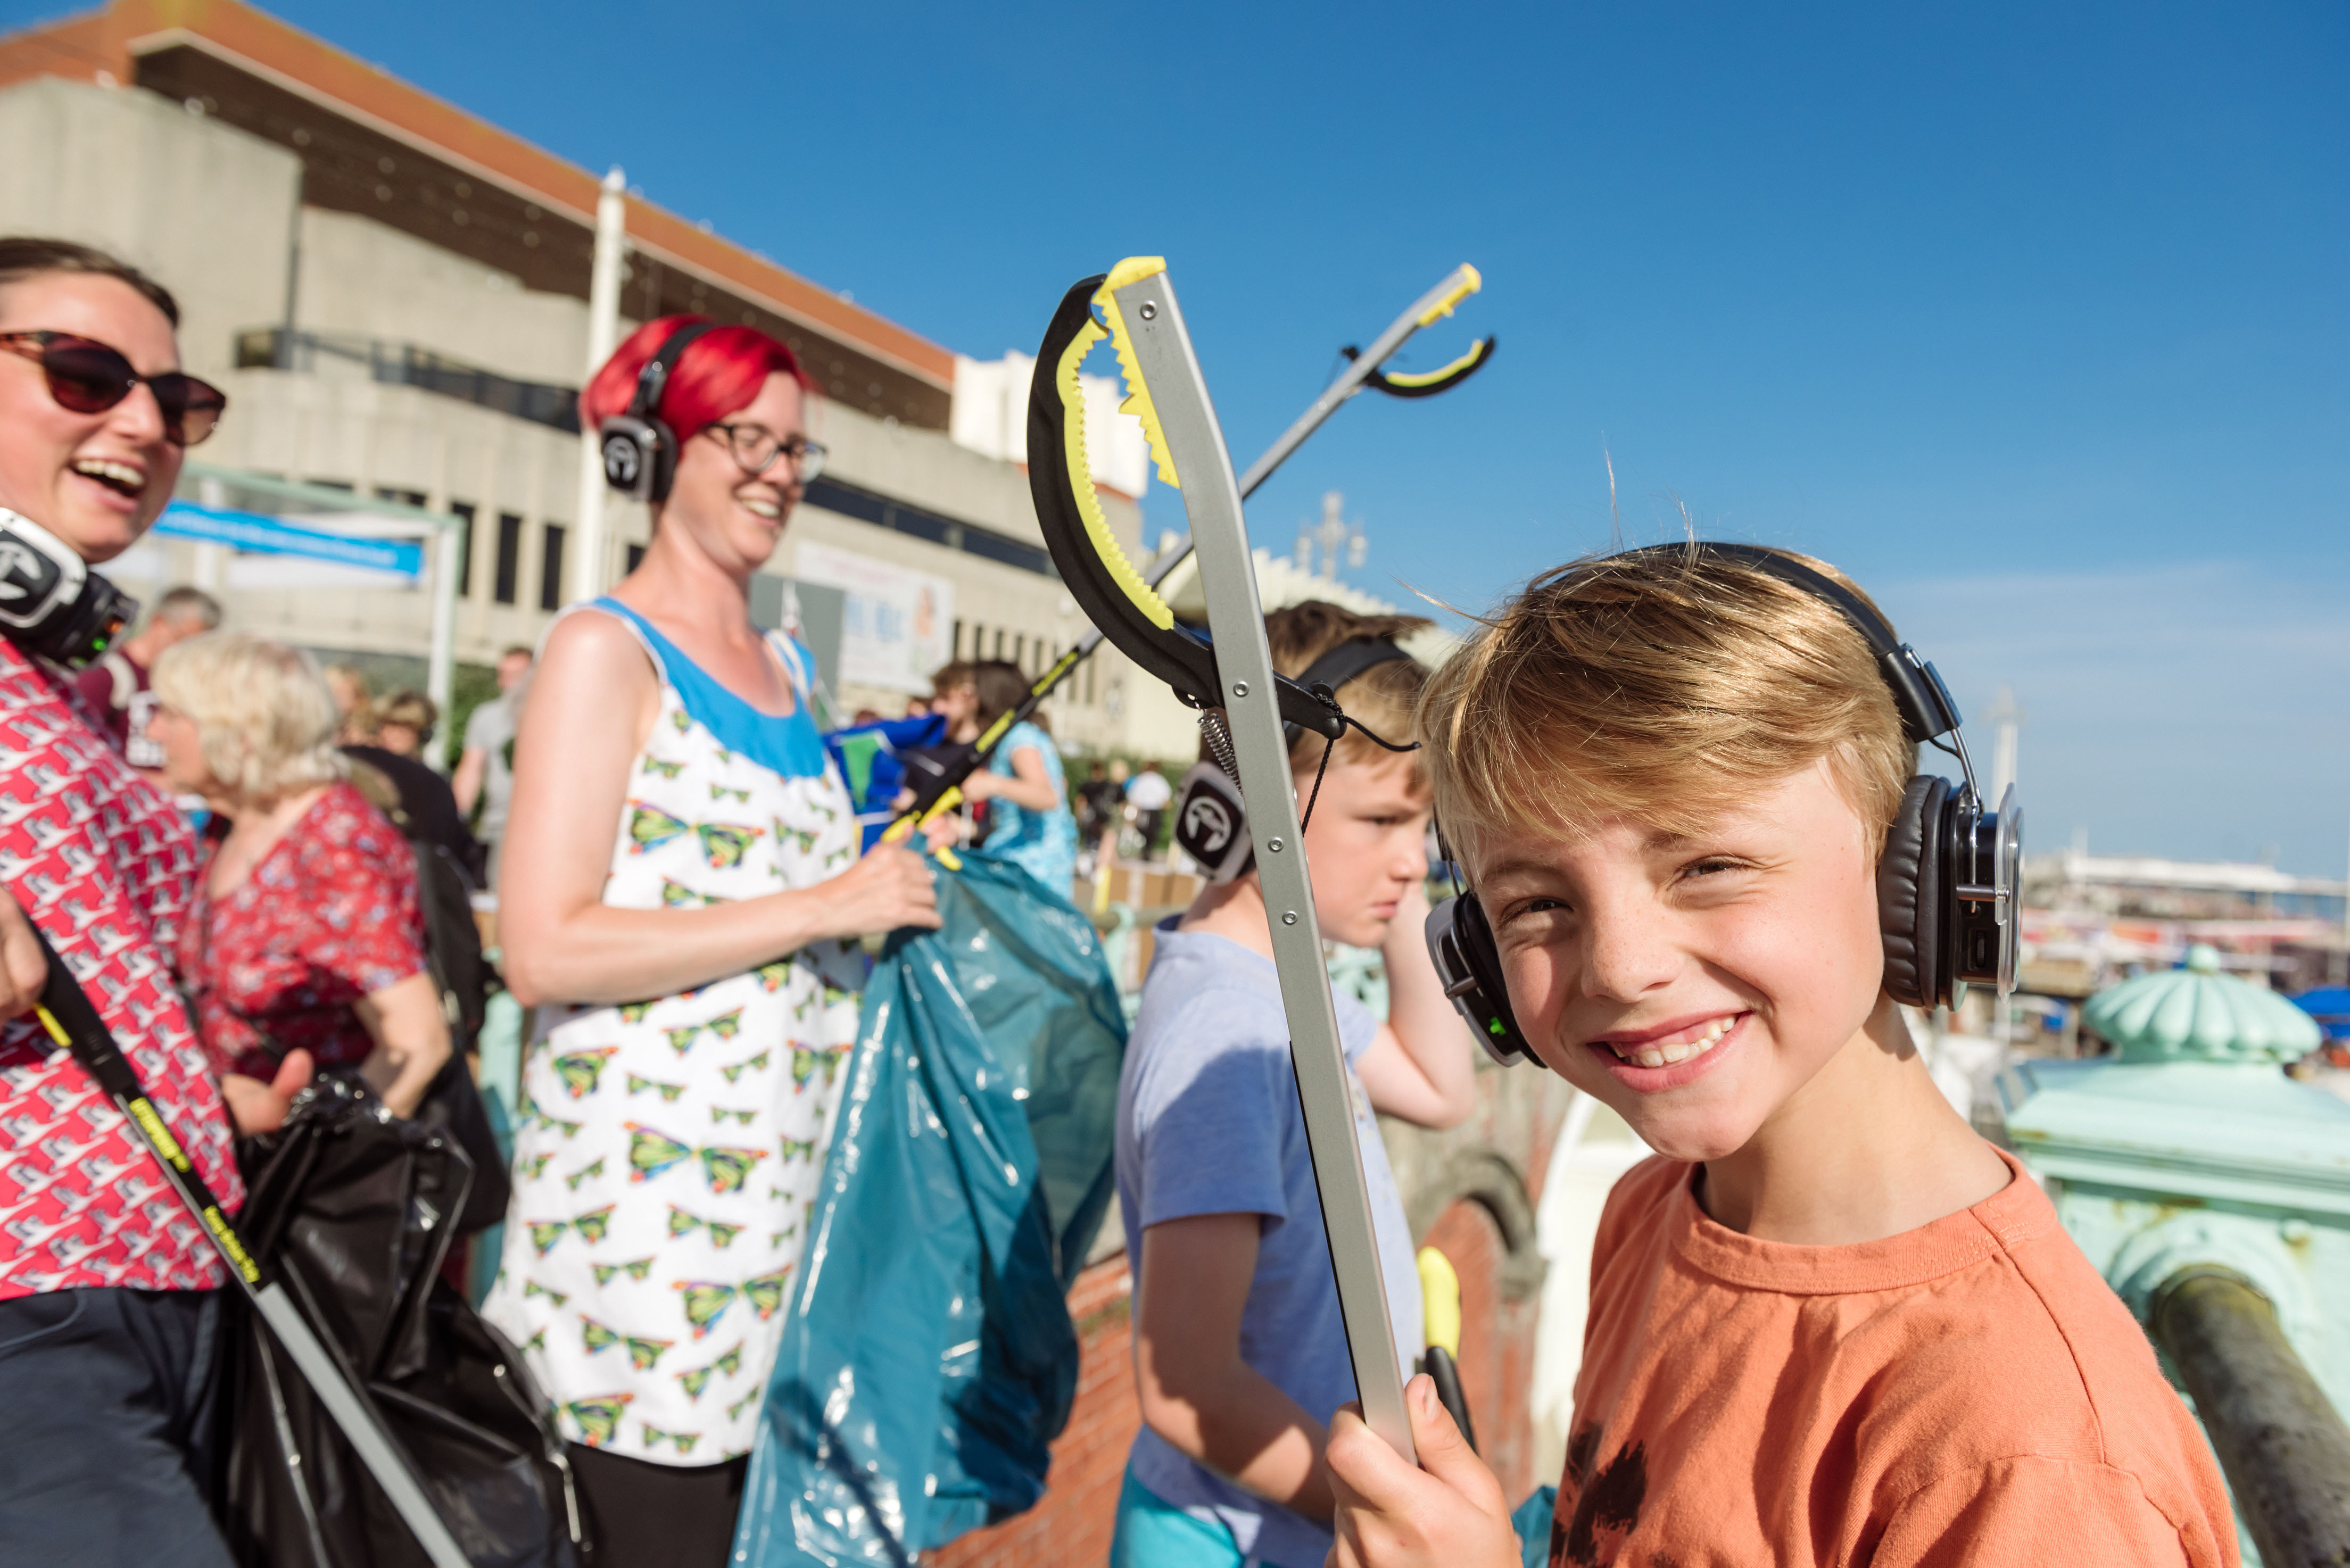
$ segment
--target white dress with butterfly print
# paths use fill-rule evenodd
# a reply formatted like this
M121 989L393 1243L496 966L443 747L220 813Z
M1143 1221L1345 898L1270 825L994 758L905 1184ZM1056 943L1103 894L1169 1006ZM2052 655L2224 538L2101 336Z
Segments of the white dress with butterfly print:
M750 1450L840 1092L839 1071L856 1031L864 961L856 942L827 941L688 992L617 1007L542 1006L523 1071L514 1179L499 1274L484 1310L521 1347L553 1403L566 1438L672 1466L717 1463ZM816 885L852 862L856 832L849 798L806 713L806 652L775 638L799 695L792 719L764 716L725 691L626 607L605 599L595 606L632 627L661 678L660 711L635 764L602 899L608 906L648 909L699 906Z

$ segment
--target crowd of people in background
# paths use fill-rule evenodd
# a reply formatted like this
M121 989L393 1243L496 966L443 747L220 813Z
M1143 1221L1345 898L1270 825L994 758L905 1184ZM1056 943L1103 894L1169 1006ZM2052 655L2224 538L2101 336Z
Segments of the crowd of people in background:
M480 953L473 910L494 911L502 974L528 1031L510 1150L468 1148L497 1169L496 1210L463 1214L460 1235L506 1220L482 1316L505 1334L550 1402L600 1562L723 1563L822 1157L858 1021L867 940L941 923L931 860L903 844L861 845L857 815L818 728L816 662L805 646L752 624L748 592L820 451L805 437L805 380L790 350L759 331L664 318L639 328L587 389L587 420L626 407L655 355L667 361L664 410L684 439L656 505L652 542L626 580L496 660L496 693L465 716L452 777L433 766L444 713L416 689L375 692L368 670L231 626L210 594L179 587L76 674L0 644L0 738L18 757L0 793L25 796L0 822L12 897L0 901L0 1404L39 1408L68 1386L87 1428L33 1450L29 1423L0 1422L0 1511L10 1542L84 1541L109 1487L143 1497L121 1527L208 1568L227 1561L211 1523L220 1263L155 1186L123 1179L143 1158L74 1066L21 1016L42 984L24 912L35 911L144 1075L155 1103L232 1212L243 1199L232 1142L284 1128L319 1087L370 1097L389 1117L450 1117L482 1020L451 976ZM128 547L162 509L208 390L177 377L171 296L127 265L78 247L0 241L0 323L121 347L146 394L78 410L57 368L0 360L0 506L92 566ZM1077 787L1017 664L976 659L947 665L924 700L948 755L989 742L927 838L1020 869L1042 898L1071 901L1078 874L1161 851L1173 790L1158 766L1095 758ZM127 1543L49 1561L128 1561ZM140 473L134 493L87 475ZM691 1183L648 1180L691 1159Z

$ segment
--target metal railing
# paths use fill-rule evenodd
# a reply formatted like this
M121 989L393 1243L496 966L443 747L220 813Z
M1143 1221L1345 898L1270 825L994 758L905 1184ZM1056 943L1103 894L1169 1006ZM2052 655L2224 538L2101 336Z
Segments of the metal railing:
M2151 1335L2168 1355L2191 1396L2263 1563L2276 1568L2350 1563L2350 1430L2288 1341L2269 1302L2241 1275L2215 1267L2184 1269L2161 1288L2147 1316Z
M578 433L577 388L517 379L453 360L411 344L388 342L354 335L324 334L272 327L241 332L237 338L236 364L239 369L275 369L316 372L322 358L365 367L370 379L380 383L411 386L573 434Z

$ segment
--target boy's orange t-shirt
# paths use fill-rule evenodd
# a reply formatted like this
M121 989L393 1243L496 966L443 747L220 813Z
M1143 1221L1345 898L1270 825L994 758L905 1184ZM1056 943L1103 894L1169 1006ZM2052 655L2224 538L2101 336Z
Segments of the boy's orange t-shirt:
M1949 1564L2238 1564L2229 1498L2200 1428L2163 1376L2140 1327L2063 1230L2048 1199L2003 1152L2013 1176L2009 1187L1983 1202L1899 1236L1852 1246L1810 1247L1754 1240L1708 1219L1691 1190L1697 1166L1655 1157L1627 1172L1611 1194L1596 1239L1586 1340L1549 1555L1553 1568L1771 1563L1918 1568Z

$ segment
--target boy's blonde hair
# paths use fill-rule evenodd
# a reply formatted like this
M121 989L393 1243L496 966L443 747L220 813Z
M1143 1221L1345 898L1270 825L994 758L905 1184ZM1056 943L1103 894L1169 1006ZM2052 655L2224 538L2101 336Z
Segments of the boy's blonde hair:
M248 633L215 631L174 644L159 657L150 678L158 699L198 725L203 757L213 778L255 804L266 805L302 789L347 777L348 765L333 742L339 715L318 666L307 651Z
M1265 623L1273 666L1283 676L1296 680L1325 654L1345 643L1358 640L1400 640L1431 627L1430 619L1399 615L1364 616L1326 601L1308 600L1267 614ZM1415 709L1430 672L1414 659L1385 660L1339 686L1334 694L1347 715L1396 744L1409 743ZM1375 761L1391 754L1350 727L1334 745L1332 763ZM1325 739L1308 731L1291 748L1293 768L1313 769L1321 763ZM1415 752L1415 778L1424 784L1427 774Z
M1544 574L1496 610L1424 685L1415 717L1440 822L1453 845L1482 833L1576 837L1610 817L1629 817L1670 832L1690 832L1753 788L1826 760L1840 789L1882 846L1913 768L1914 752L1868 640L1830 603L1763 572L1694 547L1586 558ZM1842 573L1817 559L1783 552L1870 602Z

